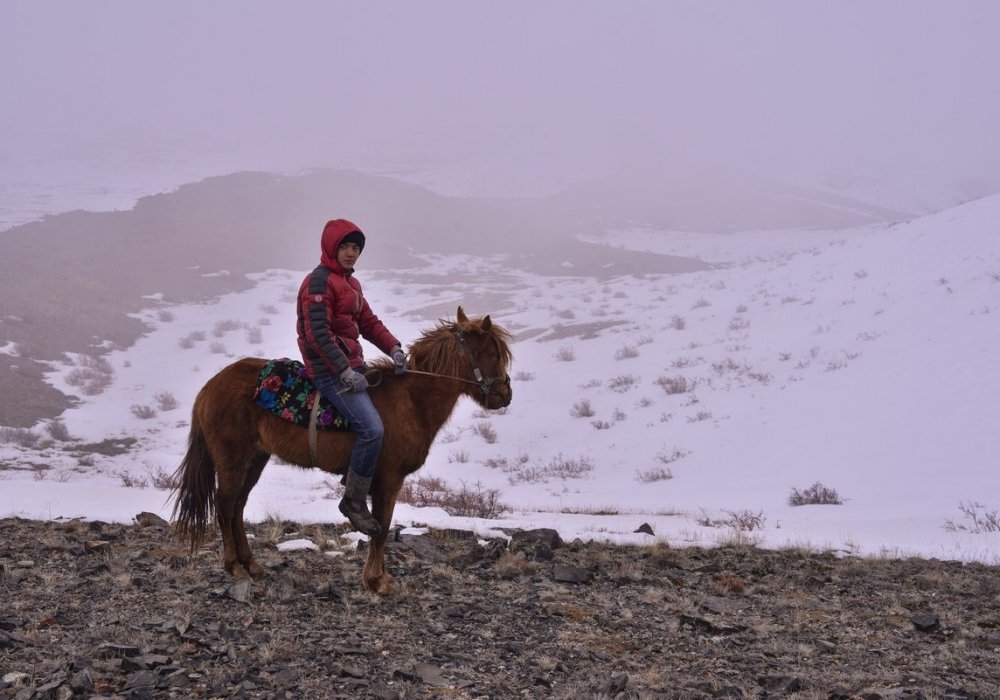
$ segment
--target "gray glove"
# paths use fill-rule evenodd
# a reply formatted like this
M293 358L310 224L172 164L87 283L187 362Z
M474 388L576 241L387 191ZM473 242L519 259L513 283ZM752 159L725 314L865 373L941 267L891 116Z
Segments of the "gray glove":
M361 392L366 391L369 385L368 381L362 373L354 371L350 367L339 375L347 391L356 392Z
M397 373L401 372L407 368L407 359L406 355L402 350L400 346L395 346L391 351L391 357L395 365Z

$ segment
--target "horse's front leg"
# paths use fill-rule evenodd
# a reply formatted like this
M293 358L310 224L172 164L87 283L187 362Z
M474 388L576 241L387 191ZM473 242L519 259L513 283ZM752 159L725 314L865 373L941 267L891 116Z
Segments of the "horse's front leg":
M370 541L368 556L363 572L363 583L370 590L381 595L386 595L392 592L393 582L391 575L386 572L384 566L384 556L385 546L392 520L395 502L402 485L402 477L390 479L378 478L372 496L372 513L381 526L381 533Z

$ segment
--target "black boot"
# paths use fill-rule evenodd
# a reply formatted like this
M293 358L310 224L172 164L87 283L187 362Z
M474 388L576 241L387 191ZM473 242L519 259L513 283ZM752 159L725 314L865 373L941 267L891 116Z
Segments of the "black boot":
M350 522L356 530L372 538L377 537L381 532L381 527L369 510L367 503L367 497L372 481L371 477L363 477L349 469L346 479L345 493L339 505L339 510Z

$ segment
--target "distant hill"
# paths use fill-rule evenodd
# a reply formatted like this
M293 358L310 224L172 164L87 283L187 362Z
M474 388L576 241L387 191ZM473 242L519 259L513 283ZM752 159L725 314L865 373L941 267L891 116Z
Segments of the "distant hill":
M319 261L319 234L327 218L345 217L357 222L371 239L363 260L366 268L412 268L426 265L423 254L509 255L512 266L542 274L616 275L643 272L682 272L705 268L705 263L693 259L594 247L575 238L632 221L676 229L716 231L805 225L832 227L853 226L893 214L850 202L833 203L814 194L783 192L781 197L732 182L715 183L635 176L594 181L555 196L536 199L475 199L448 197L397 180L349 171L324 170L292 177L261 173L238 173L186 185L173 192L142 198L131 211L105 213L69 212L0 233L4 253L0 262L0 347L17 347L17 355L0 353L0 392L6 397L0 406L0 425L27 427L44 417L56 416L73 400L41 382L46 361L61 359L66 352L100 354L108 343L128 347L145 329L130 314L150 305L149 295L159 294L166 304L202 300L250 286L245 274L270 268L309 269Z

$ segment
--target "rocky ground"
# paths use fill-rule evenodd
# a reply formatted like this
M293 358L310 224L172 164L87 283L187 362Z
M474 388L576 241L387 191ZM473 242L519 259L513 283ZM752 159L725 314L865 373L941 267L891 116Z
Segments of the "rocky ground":
M805 551L766 551L742 546L713 549L630 548L559 541L552 531L514 532L508 541L477 542L469 533L450 531L400 537L389 547L387 562L399 585L393 596L377 597L360 588L364 552L356 551L341 528L269 521L253 527L255 554L269 572L260 582L236 584L221 570L217 540L193 556L173 541L171 530L157 517L143 514L135 525L0 519L0 697L7 698L515 698L1000 698L1000 579L997 567L928 560L866 560ZM290 539L314 543L317 549L279 549Z

